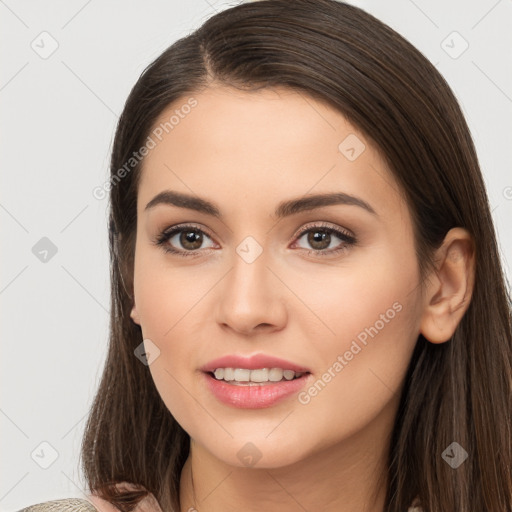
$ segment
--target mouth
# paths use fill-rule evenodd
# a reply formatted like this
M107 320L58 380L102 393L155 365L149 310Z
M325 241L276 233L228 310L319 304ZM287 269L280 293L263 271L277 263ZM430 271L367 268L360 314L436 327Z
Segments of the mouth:
M299 392L309 381L312 375L310 369L299 364L266 354L259 353L249 356L236 354L226 355L211 361L200 368L205 378L206 387L213 397L222 403L236 408L255 409L269 407L290 397Z
M259 371L276 369L285 372L289 375L289 371L291 370L297 373L303 373L310 372L309 368L304 367L298 364L273 356L260 353L249 356L235 354L223 356L211 361L200 368L201 371L213 373L218 370L228 370L228 378L230 377L231 373L229 370L250 370L259 370ZM223 374L218 378L224 378ZM256 372L256 378L259 378ZM245 380L249 381L249 377Z
M248 369L227 367L229 368L217 368L213 371L203 372L209 392L220 402L231 407L245 409L257 409L268 408L296 395L305 387L312 374L308 372L296 372L292 370L284 370L280 368L266 368Z
M225 368L217 368L213 371L205 372L216 380L239 386L259 386L282 382L286 382L298 379L310 372L300 372L289 369L277 368L258 368L254 369L242 368L234 368L229 367Z

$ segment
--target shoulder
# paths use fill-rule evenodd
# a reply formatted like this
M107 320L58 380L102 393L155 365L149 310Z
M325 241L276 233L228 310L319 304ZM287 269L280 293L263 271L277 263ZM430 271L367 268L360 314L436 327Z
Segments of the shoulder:
M92 495L87 495L87 499L92 503L97 511L102 512L119 512L119 509L117 508L109 502L105 500L94 494L90 494Z
M163 512L158 502L153 494L150 493L138 503L133 512ZM94 493L86 495L86 497L94 506L98 512L120 512L119 509L104 499ZM121 482L116 484L116 488L120 490L131 491L145 489L141 486L127 482Z
M101 509L96 509L91 502L86 499L76 498L66 498L57 500L47 501L31 505L22 509L17 512L96 512ZM106 509L102 512L120 512L113 508L110 510Z
M120 512L119 509L107 501L94 494L86 495L86 498L70 498L48 501L43 502L31 505L20 510L17 512Z
M121 512L114 505L96 495L92 494L86 496L86 499L82 498L70 498L48 501L43 502L31 505L20 510L17 512Z
M95 494L89 494L85 497L93 504L95 508L98 512L120 512L119 509L112 504L108 501L102 498ZM129 484L125 484L124 482L121 484L119 484L115 487L127 489L133 487ZM140 505L136 507L135 512L138 512L140 509Z

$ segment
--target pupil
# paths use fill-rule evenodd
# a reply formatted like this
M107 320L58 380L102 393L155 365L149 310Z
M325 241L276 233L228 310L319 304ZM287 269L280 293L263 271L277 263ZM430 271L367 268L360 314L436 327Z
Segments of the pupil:
M319 249L324 249L328 247L330 243L330 234L325 232L316 231L314 232L310 232L308 241L312 247ZM327 242L327 244L324 243Z
M202 236L200 233L193 231L188 231L186 232L182 232L181 239L181 244L186 248L188 243L190 249L194 250L200 247L202 242Z

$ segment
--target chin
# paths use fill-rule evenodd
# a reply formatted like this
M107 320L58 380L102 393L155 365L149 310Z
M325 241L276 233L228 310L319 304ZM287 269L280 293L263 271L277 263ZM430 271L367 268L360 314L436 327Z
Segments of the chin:
M284 444L281 439L270 440L263 437L254 436L252 439L245 435L243 440L239 440L230 439L227 443L211 446L205 445L212 455L227 465L239 468L258 469L267 469L278 468L291 465L296 463L307 457L307 453L304 450L304 443L299 441L295 444Z

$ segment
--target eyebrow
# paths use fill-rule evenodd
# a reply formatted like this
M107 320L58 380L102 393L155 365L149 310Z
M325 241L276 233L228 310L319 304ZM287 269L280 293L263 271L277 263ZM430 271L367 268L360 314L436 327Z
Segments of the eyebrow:
M342 192L330 193L317 194L284 201L278 204L274 216L281 219L301 212L338 204L357 206L367 211L373 215L377 216L376 212L371 205L362 199ZM146 206L144 211L148 211L160 204L170 205L182 208L190 209L208 215L218 218L222 217L220 210L215 204L205 199L196 196L169 190L165 190L156 195Z

